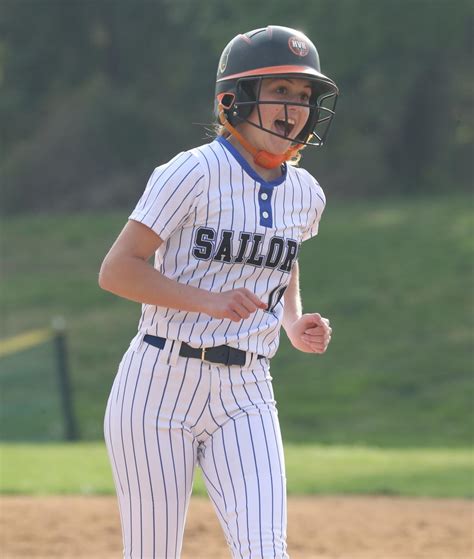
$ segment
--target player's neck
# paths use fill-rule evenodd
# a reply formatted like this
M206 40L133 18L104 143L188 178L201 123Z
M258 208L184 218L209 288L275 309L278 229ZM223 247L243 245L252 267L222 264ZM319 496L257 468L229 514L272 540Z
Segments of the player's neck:
M272 169L268 169L260 166L255 163L253 155L247 151L237 139L231 135L226 138L229 143L237 150L253 169L267 182L270 182L278 178L282 175L282 171L281 166Z

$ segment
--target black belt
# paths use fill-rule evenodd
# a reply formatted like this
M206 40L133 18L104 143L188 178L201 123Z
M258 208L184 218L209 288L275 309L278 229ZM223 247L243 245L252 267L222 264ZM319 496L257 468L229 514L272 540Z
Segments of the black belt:
M196 358L210 362L228 365L244 365L246 361L247 352L225 345L203 348L194 348L183 342L181 344L179 355L188 358ZM155 336L146 334L143 339L147 343L158 348L163 349L166 342L165 338ZM256 357L260 359L264 358L263 354Z

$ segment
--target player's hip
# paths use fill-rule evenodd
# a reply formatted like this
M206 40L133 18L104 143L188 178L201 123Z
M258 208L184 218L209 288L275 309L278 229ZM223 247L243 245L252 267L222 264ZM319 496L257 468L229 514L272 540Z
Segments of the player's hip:
M194 428L201 418L208 415L217 419L218 423L241 413L274 411L275 404L268 358L256 359L252 366L244 367L211 363L201 359L172 355L174 349L161 349L146 343L132 345L123 356L109 396L106 413L106 420L112 425L133 425L140 424L144 427L181 428L195 434Z

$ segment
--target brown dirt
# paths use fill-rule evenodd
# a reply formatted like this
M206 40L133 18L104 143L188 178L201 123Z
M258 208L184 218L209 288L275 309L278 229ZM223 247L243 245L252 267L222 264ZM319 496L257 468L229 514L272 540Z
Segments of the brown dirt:
M473 501L371 497L289 498L289 551L293 559L472 559L474 555L473 535L474 505ZM4 497L0 499L1 509L0 523L1 535L0 555L3 559L24 558L37 558L104 559L121 557L121 540L116 500L111 497ZM207 499L193 498L189 511L182 559L224 559L230 557L216 518Z

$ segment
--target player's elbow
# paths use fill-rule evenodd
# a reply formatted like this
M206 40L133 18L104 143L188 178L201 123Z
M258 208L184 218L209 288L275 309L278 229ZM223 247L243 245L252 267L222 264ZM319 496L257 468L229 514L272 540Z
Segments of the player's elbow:
M110 259L111 258L106 257L102 263L99 273L98 279L98 283L101 289L108 291L113 291L113 281L114 275L113 268L113 264Z

